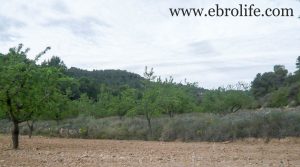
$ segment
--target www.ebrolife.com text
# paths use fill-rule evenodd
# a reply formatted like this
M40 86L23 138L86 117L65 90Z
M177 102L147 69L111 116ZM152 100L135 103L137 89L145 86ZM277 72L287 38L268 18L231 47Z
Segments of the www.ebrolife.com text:
M181 17L179 16L188 17L240 17L293 17L294 15L294 10L291 8L268 8L264 9L258 8L253 4L249 5L245 4L239 4L237 7L233 8L224 8L219 5L220 4L215 4L215 6L210 8L169 8L171 16L176 17Z

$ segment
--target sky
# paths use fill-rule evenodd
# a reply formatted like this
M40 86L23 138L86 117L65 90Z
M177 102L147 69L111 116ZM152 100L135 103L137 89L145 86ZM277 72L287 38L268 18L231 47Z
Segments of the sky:
M296 0L222 0L120 0L35 0L31 1L25 0L0 0L0 53L7 53L8 49L22 43L31 49L29 57L33 57L48 46L52 48L42 59L48 59L52 56L59 56L68 67L77 67L90 70L115 69L127 70L142 75L146 66L153 67L156 75L163 77L173 76L177 82L185 81L198 82L199 87L212 88L234 84L240 81L250 83L257 74L273 70L274 64L282 64L292 73L295 69L295 62L300 53L300 2ZM263 9L268 8L284 7L293 8L295 17L261 17L257 18L251 17L223 17L219 18L189 17L171 17L169 8L207 8L217 4L224 7L235 7L239 4L255 4L255 6Z

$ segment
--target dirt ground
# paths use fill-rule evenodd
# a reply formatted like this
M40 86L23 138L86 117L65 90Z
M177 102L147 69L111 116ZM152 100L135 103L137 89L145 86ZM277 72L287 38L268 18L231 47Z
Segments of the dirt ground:
M216 143L208 142L192 142L190 143L176 142L128 141L104 140L68 139L37 137L35 136L31 139L23 135L20 140L20 149L16 151L10 149L10 137L1 135L0 138L0 167L43 166L43 167L52 166L56 167L65 166L80 166L84 167L97 166L106 167L110 166L117 167L151 167L196 167L201 166L205 167L210 166L230 167L239 166L264 166L285 167L300 166L300 138L290 138L279 140L272 139L267 145L263 140L249 139L241 141Z

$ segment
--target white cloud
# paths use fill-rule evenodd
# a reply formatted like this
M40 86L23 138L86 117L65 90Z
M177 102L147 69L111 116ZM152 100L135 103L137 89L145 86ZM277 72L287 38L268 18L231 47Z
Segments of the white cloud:
M60 56L68 66L75 66L87 69L122 69L142 74L146 65L154 67L157 74L166 77L172 74L178 82L186 78L190 81L197 82L202 86L209 88L235 83L239 81L245 81L250 82L258 72L271 71L274 64L285 64L289 70L294 70L294 64L296 57L300 55L300 31L300 21L297 17L287 18L282 17L278 18L202 18L198 17L182 18L171 17L169 13L169 7L211 7L217 3L225 7L235 7L240 3L254 4L259 8L278 7L293 7L295 15L300 15L300 3L295 0L238 1L234 0L223 1L217 0L206 0L202 1L192 0L183 1L179 0L96 0L91 1L53 0L47 1L39 0L29 3L25 0L2 1L0 8L0 51L5 52L11 47L21 43L32 48L32 54L37 53L47 46L51 46L52 50L45 58L55 55Z

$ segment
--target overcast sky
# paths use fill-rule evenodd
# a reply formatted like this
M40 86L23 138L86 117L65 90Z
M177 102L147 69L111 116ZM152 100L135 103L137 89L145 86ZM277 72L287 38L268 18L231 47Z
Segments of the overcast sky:
M145 66L154 67L156 74L165 77L172 75L178 82L186 79L192 82L199 82L199 86L207 88L215 88L219 86L237 83L239 81L250 82L258 72L271 71L274 64L283 64L291 71L295 70L295 58L300 55L300 19L296 18L300 15L300 2L296 0L225 0L170 0L48 0L0 0L0 53L6 53L10 47L22 43L27 47L31 48L30 56L32 57L46 47L51 45L52 49L44 56L45 60L53 55L61 57L68 67L74 66L86 69L120 69L142 74ZM169 11L170 7L192 7L196 8L211 7L217 3L225 7L236 7L239 3L248 4L254 3L256 7L264 8L285 7L290 7L294 9L295 17L264 18L225 18L193 17L185 18L171 17Z

